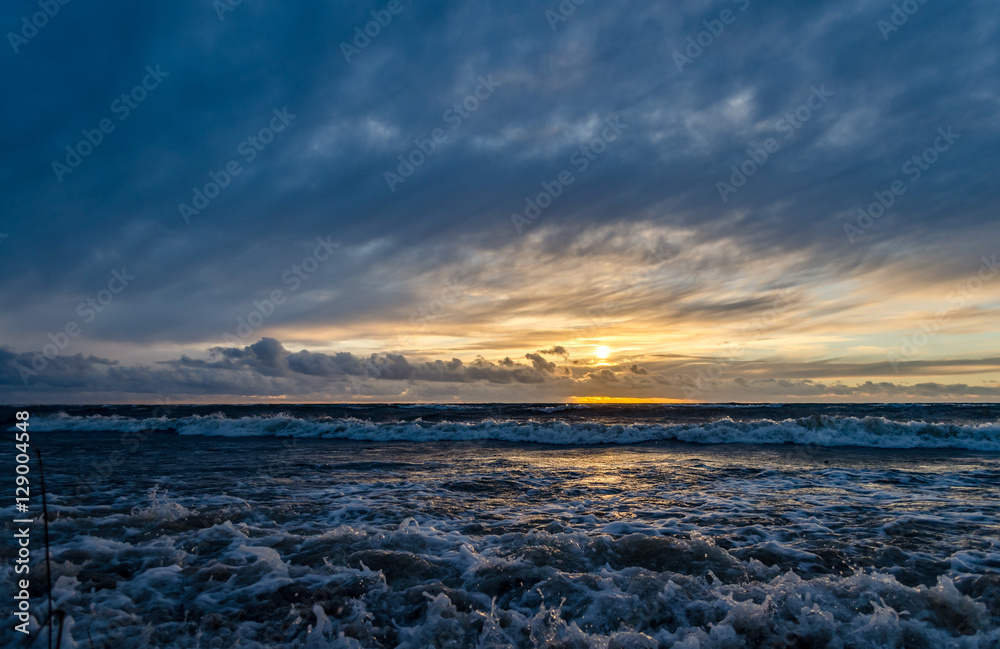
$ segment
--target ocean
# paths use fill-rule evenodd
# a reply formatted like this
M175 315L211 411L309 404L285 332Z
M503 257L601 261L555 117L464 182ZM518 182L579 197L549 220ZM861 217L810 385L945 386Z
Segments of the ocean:
M192 647L607 648L1000 648L1000 404L793 404L633 405L483 404L473 405L37 406L29 410L31 444L45 460L54 606L64 617L62 647ZM47 611L41 523L31 525L31 630L37 630ZM0 565L0 598L15 602L15 562ZM15 506L3 502L5 556L14 556ZM14 483L13 425L0 464ZM0 645L25 646L10 615ZM40 521L41 505L32 461L31 516ZM14 408L1 408L5 421L13 421ZM48 646L44 633L32 646Z

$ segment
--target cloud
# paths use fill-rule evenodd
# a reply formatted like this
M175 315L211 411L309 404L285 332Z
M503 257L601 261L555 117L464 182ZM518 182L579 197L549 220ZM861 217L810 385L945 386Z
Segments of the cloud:
M555 371L556 367L554 362L547 361L538 353L533 354L529 353L524 356L532 362L534 369L544 373L551 373Z
M107 2L55 21L10 62L2 133L0 255L3 342L21 350L40 349L71 322L81 330L44 373L53 392L93 380L94 391L128 370L204 392L270 394L279 384L302 395L343 376L371 382L363 367L375 361L390 380L536 387L565 380L564 368L592 371L584 349L607 337L631 346L647 371L615 370L618 381L674 375L647 362L656 352L708 357L712 348L749 337L740 328L767 313L785 288L801 289L780 320L754 339L760 372L793 373L786 358L807 355L795 378L828 378L816 364L853 380L920 323L920 310L944 308L954 284L976 272L979 257L996 253L997 90L1000 11L988 0L928 4L887 42L876 27L887 5L872 2L754 3L682 72L673 57L727 3L587 3L554 32L536 3L514 0L470 10L464 2L412 3L350 64L338 46L369 18L367 8L349 3L243 3L221 21L208 4L171 3L125 7ZM995 356L996 286L984 288L932 343L932 360ZM521 236L509 216L567 168L576 179ZM782 145L737 193L721 201L715 184L771 136ZM900 177L908 189L854 245L842 227ZM176 210L234 159L244 168L189 226ZM252 336L313 350L293 352L269 342L252 351L221 347L213 358L196 358L261 310L267 311ZM109 114L116 128L60 183L51 166ZM948 126L963 136L916 182L902 175L901 167ZM393 192L384 175L438 127L448 139ZM110 111L111 102L142 79L149 64L170 74L124 121ZM285 105L297 118L251 160L237 149ZM582 171L572 157L590 144L608 115L617 115L629 127ZM474 92L482 75L493 75L502 85L455 129L445 113ZM138 278L90 319L79 314L123 265ZM807 99L815 85L834 95L786 139L779 123ZM339 240L339 251L312 271L303 270L319 236ZM471 360L476 355L518 358L527 350L551 360ZM11 5L0 10L3 23L15 26L23 11ZM996 370L980 366L976 378L995 379ZM615 383L598 371L591 382ZM276 290L284 300L266 307Z
M438 360L410 362L404 355L388 353L360 357L347 352L328 354L308 351L290 352L277 340L263 337L260 341L242 348L230 347L216 347L209 350L213 360L201 360L184 357L166 363L173 366L228 371L245 369L262 375L291 378L312 377L341 381L353 379L376 379L384 381L416 381L458 383L484 382L498 384L525 383L542 383L556 368L555 364L545 361L539 354L527 354L526 358L532 361L531 365L520 364L507 358L497 363L490 362L481 357L468 364L457 358L446 361Z
M148 401L153 394L176 401L207 401L243 398L247 395L293 401L324 400L347 401L374 396L407 401L440 398L439 385L468 386L484 400L562 400L581 395L664 398L685 398L693 387L704 400L738 401L936 399L988 399L1000 396L1000 386L975 386L959 383L920 382L913 384L865 381L852 385L794 378L725 377L704 385L688 374L668 374L669 366L661 365L661 371L650 371L635 364L594 368L555 365L538 354L526 353L529 365L506 358L495 363L481 357L467 363L459 359L412 360L398 354L373 354L364 358L344 351L330 354L305 350L290 351L276 339L265 338L245 347L214 347L202 358L182 357L149 365L128 365L95 356L56 356L41 367L32 364L40 357L0 347L0 382L10 403L76 401L111 395L122 401Z

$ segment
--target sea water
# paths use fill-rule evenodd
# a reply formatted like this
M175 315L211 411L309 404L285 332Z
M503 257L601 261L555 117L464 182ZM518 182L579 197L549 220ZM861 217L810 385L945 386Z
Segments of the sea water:
M42 451L47 477L54 607L64 615L62 647L591 647L614 648L679 647L1000 647L1000 405L788 405L592 406L487 404L474 406L142 406L30 408L32 445ZM32 630L47 614L41 524L32 525ZM14 562L0 565L0 598L14 602ZM16 513L11 503L0 509L5 524L4 547L10 547ZM9 620L0 634L4 647L25 641ZM5 475L13 475L12 452L3 455ZM32 515L39 521L40 499L32 497Z

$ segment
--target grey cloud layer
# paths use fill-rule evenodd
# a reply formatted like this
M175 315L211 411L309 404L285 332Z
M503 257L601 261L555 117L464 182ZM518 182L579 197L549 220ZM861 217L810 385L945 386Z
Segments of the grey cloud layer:
M32 356L0 348L0 385L8 402L16 403L53 401L52 390L58 390L58 401L74 402L112 394L125 401L148 401L152 394L196 402L224 397L291 398L302 400L346 400L373 396L392 401L434 400L444 394L439 387L473 386L477 401L560 401L569 397L591 395L640 397L717 399L720 395L736 395L745 400L905 399L936 400L959 398L988 399L1000 396L1000 386L976 386L923 382L911 386L885 381L849 385L796 378L796 366L767 368L780 378L756 378L754 363L737 363L726 375L708 382L700 381L698 369L708 366L712 359L673 359L644 366L633 364L604 367L579 367L549 361L542 355L559 351L560 347L524 354L528 364L508 358L493 362L480 357L468 364L459 359L411 361L398 353L361 357L348 353L290 352L276 339L264 338L246 347L213 347L207 360L185 357L148 366L126 366L115 361L91 356L59 356L40 372L31 372ZM1000 366L1000 358L973 362L994 369ZM853 369L876 371L875 367Z
M763 260L794 258L801 276L852 279L892 266L898 277L960 277L994 234L1000 186L995 180L1000 143L996 4L986 0L928 3L886 42L876 24L891 10L886 2L754 2L692 63L679 72L672 57L729 3L586 3L553 32L543 13L557 2L412 3L348 65L339 48L378 6L344 1L323 3L244 2L220 21L210 2L127 6L112 2L72 3L17 55L8 50L0 136L5 154L0 170L0 274L0 342L22 352L40 347L106 284L109 271L125 266L139 278L66 350L87 359L89 342L212 346L256 300L279 287L287 269L309 254L316 236L333 236L343 247L311 277L267 325L365 327L369 322L406 321L445 267L489 287L509 262L544 276L546 263L589 255L580 233L647 223L691 233L685 247L733 239L741 252L732 267L750 267ZM594 125L614 113L630 126L528 231L546 229L547 256L512 228L508 215L570 163L570 155L594 135ZM841 226L898 176L903 162L929 145L938 127L951 126L963 136L855 246L848 243ZM721 203L714 184L766 137L779 137L776 123L823 84L834 95L738 193ZM266 124L273 108L286 106L297 118L188 226L176 210L231 159L243 159L236 147ZM634 296L631 307L645 311L684 296L688 310L745 317L770 300L770 285L738 302L714 299L711 284L674 278L656 297ZM549 373L543 359L521 369L403 363L391 369L427 382L460 376L516 382ZM302 351L285 369L253 361L254 390L286 380L278 369L309 377L348 373L357 358L312 358ZM396 191L390 193L382 174L438 127L448 129L448 141ZM50 165L109 114L116 129L60 183ZM123 121L114 116L109 105L157 64L170 75ZM442 114L475 90L479 76L492 74L503 85L454 131ZM489 320L498 308L538 308L537 294L502 285L469 321ZM190 363L169 370L211 387L210 368ZM24 8L13 4L0 9L0 26L17 27ZM500 248L523 258L481 264ZM250 368L245 358L215 360ZM921 263L901 267L919 250ZM552 292L544 301L570 303Z

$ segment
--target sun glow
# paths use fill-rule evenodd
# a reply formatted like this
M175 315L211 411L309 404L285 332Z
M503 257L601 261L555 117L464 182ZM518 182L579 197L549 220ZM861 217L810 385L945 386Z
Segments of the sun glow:
M609 355L610 351L607 346L602 345L597 347L595 353L597 358L603 360L607 359Z
M658 398L622 397L594 396L574 396L569 399L569 403L590 404L640 404L644 403L651 404L662 403L662 404L685 403L692 403L691 401L680 399Z

